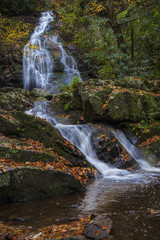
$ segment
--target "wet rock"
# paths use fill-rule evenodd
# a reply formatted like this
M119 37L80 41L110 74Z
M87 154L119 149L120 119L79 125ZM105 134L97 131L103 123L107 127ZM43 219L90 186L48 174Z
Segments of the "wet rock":
M101 124L102 125L97 125L97 129L96 127L95 130L92 135L92 140L94 147L96 153L98 157L98 159L108 164L117 168L124 168L122 169L130 168L134 168L137 166L137 162L128 154L121 144L117 141L110 128L111 127L104 126Z
M57 172L46 170L35 169L29 168L31 169L21 169L10 172L7 172L0 175L0 193L1 191L0 200L1 203L8 202L27 201L56 195L69 193L78 192L83 189L81 184L78 179L74 178L72 174L61 172Z
M112 227L112 223L113 223L111 219L107 216L103 215L100 215L98 216L94 219L92 223L87 226L83 233L85 236L85 237L97 240L106 238L107 237L108 237Z
M138 123L133 124L129 123L125 123L126 125L126 129L130 128L129 129L132 131L132 135L136 136L136 141L131 141L135 138L134 137L130 135L129 137L128 133L125 130L124 128L122 128L127 137L134 146L135 146L141 157L140 159L143 159L147 161L151 166L156 167L159 161L160 157L160 150L159 152L160 144L160 124L159 120L155 120L154 119L150 120L145 120Z
M31 96L37 100L45 99L50 100L53 98L53 95L49 90L45 89L35 88L31 91L30 95L31 93Z
M31 217L30 216L26 216L22 217L16 216L10 215L12 216L9 216L8 220L10 221L19 222L24 222L32 220L31 219Z

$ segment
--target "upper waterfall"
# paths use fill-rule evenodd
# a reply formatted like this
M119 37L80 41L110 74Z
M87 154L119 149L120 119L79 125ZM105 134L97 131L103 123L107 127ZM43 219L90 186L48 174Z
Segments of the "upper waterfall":
M48 28L50 22L54 20L53 15L49 12L44 12L41 17L39 21L39 26L35 28L34 33L33 33L29 42L24 48L23 59L23 70L24 84L24 88L29 90L35 87L38 88L46 88L50 78L53 73L53 62L49 53L45 48L45 47L42 40L41 42L41 36Z
M54 19L52 12L43 12L41 17L40 17L38 26L35 29L28 44L24 47L23 60L23 70L24 88L30 90L34 88L42 88L51 90L52 92L56 92L57 88L60 88L60 86L69 84L75 76L81 77L79 71L77 67L77 64L74 58L64 50L62 43L58 41L58 35L47 36L46 33L49 30L50 24ZM61 80L58 78L58 82L54 73L54 61L48 49L47 42L49 41L56 45L59 50L60 57L60 61L64 69L64 73L61 73Z

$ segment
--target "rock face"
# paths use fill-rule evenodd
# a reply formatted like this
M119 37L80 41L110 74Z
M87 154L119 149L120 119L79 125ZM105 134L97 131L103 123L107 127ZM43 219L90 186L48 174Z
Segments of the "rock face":
M94 176L94 171L81 152L69 142L65 140L51 124L42 119L32 116L30 116L21 111L27 107L31 107L33 102L33 93L29 93L28 91L19 89L7 89L9 88L0 90L1 99L0 108L0 153L1 157L0 166L0 186L1 196L0 201L4 202L9 201L20 201L29 200L41 197L48 196L70 192L74 192L81 191L84 187L89 178ZM45 96L42 93L42 98ZM38 100L39 98L39 91L38 93Z
M160 138L159 122L160 116L160 103L159 81L141 81L143 80L128 78L130 79L116 80L114 82L110 80L102 80L98 79L90 80L78 84L75 88L71 88L66 91L56 95L52 101L52 107L55 111L67 114L69 118L74 119L75 123L94 122L109 122L116 125L117 128L121 128L125 131L128 128L136 134L140 139L135 146L142 149L140 151L144 159L148 159L148 161L153 167L157 164L159 156L159 151L158 146ZM95 145L97 155L102 161L113 164L113 162L109 159L115 159L114 166L124 168L137 167L135 160L130 156L124 150L117 142L113 142L113 138L105 136L104 137L100 137ZM79 114L76 119L73 117L73 113L78 111ZM125 158L125 162L120 160ZM144 134L146 130L148 134Z
M103 120L115 122L130 121L140 121L144 119L160 119L160 104L159 106L160 99L160 95L155 85L153 89L156 92L151 92L144 90L137 89L135 83L134 88L124 88L120 85L115 85L112 81L106 80L101 80L97 79L95 80L86 81L79 85L78 90L78 94L76 100L79 101L79 105L73 104L75 101L75 96L73 88L67 93L59 94L61 95L56 96L53 102L53 108L57 109L58 107L64 109L68 111L72 109L79 110L83 111L84 121L90 121ZM66 109L65 106L67 103L67 101L70 108Z

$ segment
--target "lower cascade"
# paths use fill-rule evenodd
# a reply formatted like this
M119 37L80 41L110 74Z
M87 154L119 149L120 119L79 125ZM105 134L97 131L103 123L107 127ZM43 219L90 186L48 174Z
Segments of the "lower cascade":
M133 173L127 170L115 168L105 163L98 158L94 148L94 145L92 139L92 135L94 131L94 127L90 124L78 125L65 125L57 122L55 118L50 115L52 115L49 110L49 103L45 102L36 102L34 108L26 111L27 114L34 115L41 118L45 119L50 122L58 129L62 136L75 145L85 156L88 161L102 174L104 178L108 178L117 180L136 179L141 179L145 174L148 179L146 173L149 172L160 172L160 169L153 167L143 159L139 159L140 152L134 147L120 130L116 130L112 128L112 132L113 132L115 136L124 147L137 162L143 171L144 170L146 172ZM143 181L146 181L145 177Z

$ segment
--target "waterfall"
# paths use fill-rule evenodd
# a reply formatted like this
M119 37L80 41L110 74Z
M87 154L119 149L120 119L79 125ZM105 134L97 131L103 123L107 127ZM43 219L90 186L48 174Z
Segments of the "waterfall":
M47 49L47 45L46 43L48 39L57 45L59 49L61 56L61 60L60 60L64 67L64 71L65 75L63 78L64 83L60 85L66 85L70 83L75 76L78 76L81 80L79 71L75 59L64 50L62 43L58 42L58 36L54 35L51 37L45 36L45 33L49 28L50 23L55 20L51 12L43 12L41 17L40 17L38 26L35 29L28 44L24 47L23 54L23 70L24 88L28 90L32 90L34 88L38 88L49 89L53 92L57 92L55 90L57 86L54 85L58 84L56 82L55 76L53 72L54 68L53 64L53 60L50 53ZM53 81L51 84L51 79Z
M53 62L49 53L45 48L45 47L42 40L41 42L41 36L48 28L50 22L54 20L50 12L44 12L46 13L42 13L42 15L40 18L39 22L39 26L35 28L34 33L33 33L29 42L24 48L23 57L23 72L24 84L24 88L30 90L35 87L38 88L46 88L50 78L53 74Z
M156 168L151 166L147 160L146 162L146 160L143 155L144 155L143 152L142 152L136 147L128 140L123 132L119 129L112 129L112 132L114 135L122 145L127 151L137 162L140 165L141 169L142 169L146 171L155 171L159 172L160 170ZM153 155L152 157L154 157Z
M80 76L79 70L78 70L76 61L75 60L72 56L67 54L67 53L64 49L62 43L58 42L58 37L59 36L55 35L50 38L51 41L58 45L61 53L61 63L63 64L64 68L64 72L66 72L68 74L69 78L75 76L73 75Z
M97 168L102 175L106 178L123 179L131 179L137 177L137 174L133 174L126 170L119 169L109 166L105 163L101 161L97 156L91 140L92 135L93 131L93 126L88 124L82 125L64 125L57 123L55 119L51 115L49 108L49 103L43 102L36 102L34 108L30 110L26 111L27 114L34 115L38 117L43 118L52 123L58 130L62 135L65 138L76 146L85 156L88 161ZM52 87L48 84L50 79L53 74L53 65L51 57L49 53L45 47L46 41L46 37L43 37L44 41L41 40L42 35L48 28L50 22L54 20L50 12L45 12L47 13L43 13L39 21L39 26L35 30L29 42L24 49L23 65L24 81L24 87L27 89L31 89L34 87L43 88ZM49 38L49 39L59 47L61 54L61 61L64 66L64 70L68 77L66 84L75 76L80 76L76 63L73 57L67 54L62 45L58 40L57 34ZM132 156L136 159L142 169L148 169L152 171L154 169L144 160L139 157L135 147L127 140L125 136L121 131L112 129L113 133L119 141L130 154Z
M84 154L86 158L91 164L95 166L95 168L99 170L100 173L102 173L102 175L108 177L114 174L121 176L128 175L129 173L128 171L114 168L110 167L105 163L99 160L97 156L91 140L92 135L93 131L93 127L90 125L67 125L59 124L57 123L55 127L58 129L62 136L72 143Z
M134 176L129 171L115 168L107 165L107 164L100 160L98 158L95 151L92 141L92 134L94 130L93 126L89 124L79 125L64 125L57 122L51 115L49 111L49 104L46 104L46 102L36 102L34 108L26 111L27 114L36 116L45 119L53 124L55 128L57 128L59 132L60 132L62 136L73 144L84 154L86 158L105 178L124 179L132 178Z

